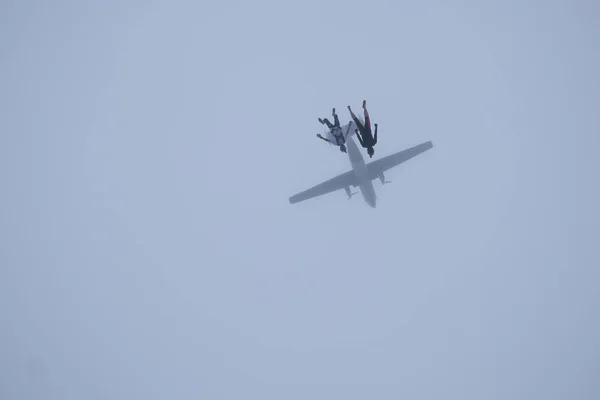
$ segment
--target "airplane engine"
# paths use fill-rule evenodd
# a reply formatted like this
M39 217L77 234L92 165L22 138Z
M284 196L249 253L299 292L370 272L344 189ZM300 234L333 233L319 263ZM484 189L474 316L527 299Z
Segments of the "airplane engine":
M349 187L346 187L344 188L346 193L348 197L348 199L349 199L354 195L358 192L352 193L351 192Z
M378 175L379 178L383 186L384 185L387 183L389 183L392 181L387 181L386 182L385 177L383 172L380 172Z

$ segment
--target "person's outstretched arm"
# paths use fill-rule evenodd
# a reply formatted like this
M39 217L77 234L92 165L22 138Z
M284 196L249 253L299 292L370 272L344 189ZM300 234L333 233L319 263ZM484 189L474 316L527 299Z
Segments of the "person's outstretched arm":
M375 129L374 136L374 144L378 143L377 142L377 135L378 125L376 122L374 125Z
M333 143L330 140L324 137L320 134L317 134L317 137L329 143Z

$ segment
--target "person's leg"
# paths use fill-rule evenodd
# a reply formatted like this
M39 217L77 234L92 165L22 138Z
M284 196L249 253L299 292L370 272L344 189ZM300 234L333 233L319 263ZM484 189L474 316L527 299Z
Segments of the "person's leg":
M322 124L327 125L329 129L331 129L335 126L331 124L331 123L327 118L323 119L319 118L319 122Z
M337 113L335 112L335 108L333 108L332 111L332 115L334 118L334 126L339 127L340 127L340 122Z
M364 142L369 146L373 146L375 144L374 141L372 132L371 128L371 124L370 117L368 111L366 107L366 100L363 100L363 104L362 104L364 112L365 119L365 123L363 128L361 131L363 138Z
M350 106L348 106L348 109L351 115L352 119L359 130L361 130L363 129L363 125L362 124L355 114L353 112Z
M371 124L370 117L368 111L366 107L366 100L363 100L363 105L362 105L364 113L365 121L365 127L367 127L370 131Z

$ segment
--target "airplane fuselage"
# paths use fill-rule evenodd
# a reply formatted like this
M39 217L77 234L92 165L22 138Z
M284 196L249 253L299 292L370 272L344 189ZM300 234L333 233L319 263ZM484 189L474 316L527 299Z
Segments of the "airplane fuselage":
M370 177L369 171L362 154L353 139L352 135L348 135L346 144L351 165L354 173L358 179L360 191L363 198L370 207L375 208L377 198L372 181Z

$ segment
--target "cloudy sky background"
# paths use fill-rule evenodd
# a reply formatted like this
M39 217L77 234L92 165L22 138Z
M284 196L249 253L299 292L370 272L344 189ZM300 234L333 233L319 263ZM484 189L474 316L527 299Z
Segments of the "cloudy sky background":
M529 399L596 399L600 397L599 229L600 27L600 6L595 1L412 1L203 2L181 1L8 1L0 5L0 398L8 400L134 399ZM432 139L435 148L385 174L392 184L376 187L379 207L371 210L358 195L348 202L343 191L290 206L287 197L350 169L346 156L314 136L323 130L317 120L337 108L344 123L349 103L358 112L364 98L380 131L374 159Z

